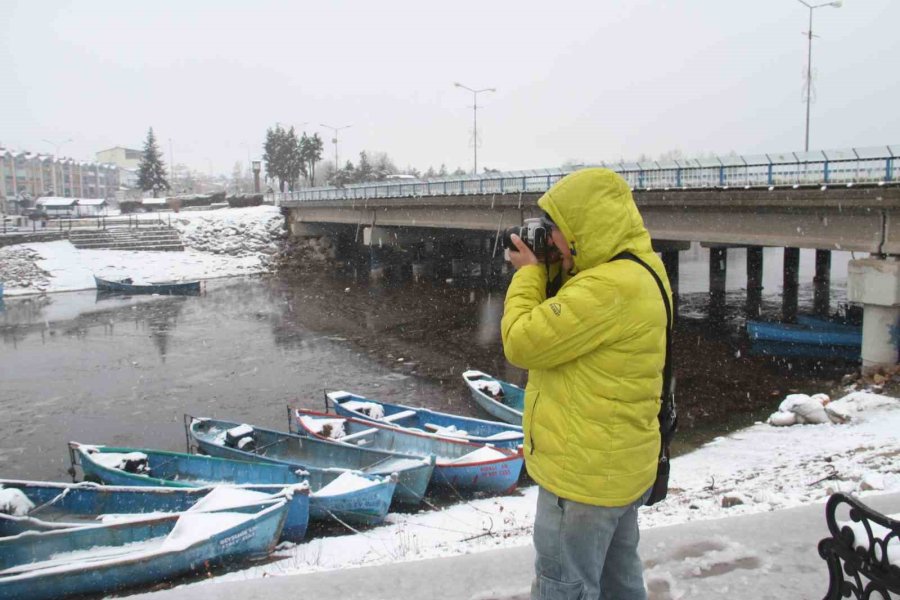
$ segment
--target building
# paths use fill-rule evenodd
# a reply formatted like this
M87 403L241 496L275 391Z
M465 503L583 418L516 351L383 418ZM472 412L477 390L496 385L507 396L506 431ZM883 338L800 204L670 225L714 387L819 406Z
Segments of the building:
M114 198L119 186L119 169L116 165L76 160L69 158L58 158L48 154L40 154L4 148L0 148L0 205L9 213L19 213L25 204L31 205L30 200L43 196L95 198L105 199Z
M95 153L95 158L98 163L107 163L115 165L122 169L137 170L142 156L142 151L118 146Z

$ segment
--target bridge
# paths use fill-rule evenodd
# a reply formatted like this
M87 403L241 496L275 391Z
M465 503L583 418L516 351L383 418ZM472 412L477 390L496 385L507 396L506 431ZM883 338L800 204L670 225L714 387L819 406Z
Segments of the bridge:
M796 315L800 247L816 249L816 312L827 313L831 250L867 252L877 258L851 263L848 298L872 306L891 306L891 310L879 317L878 333L869 332L868 341L880 337L881 353L863 351L863 365L896 363L898 345L887 331L900 325L900 268L894 257L900 257L900 144L866 148L744 156L734 155L697 159L585 165L607 167L619 173L630 185L656 249L661 252L671 278L677 285L678 251L686 249L691 241L710 247L710 296L724 298L724 257L729 247L747 247L748 311L757 310L761 298L762 246L784 247L784 318L790 322ZM275 201L288 215L291 230L295 236L340 235L371 246L415 246L427 239L479 235L488 238L482 247L496 249L500 231L538 213L537 198L574 168L532 170L426 180L404 180L308 189L276 195Z

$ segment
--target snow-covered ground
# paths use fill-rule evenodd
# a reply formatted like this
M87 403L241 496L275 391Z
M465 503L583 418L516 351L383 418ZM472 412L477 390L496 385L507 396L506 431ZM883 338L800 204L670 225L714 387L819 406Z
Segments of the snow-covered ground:
M868 492L900 491L900 399L863 392L854 392L831 404L851 417L848 423L775 427L761 423L716 440L691 453L673 460L670 497L663 503L641 510L641 525L646 528L735 515L773 511L820 501L834 490L852 491L864 498ZM436 511L428 510L413 514L389 513L387 525L348 535L319 538L294 546L286 544L279 548L277 561L220 576L220 582L472 553L484 550L530 544L537 488L532 486L520 491L519 495L489 498L459 503Z
M94 287L93 275L108 279L132 278L135 283L205 279L257 273L267 270L266 259L277 250L277 240L282 235L284 219L277 208L269 206L211 211L183 212L171 217L172 226L180 231L185 248L185 252L161 252L106 250L79 250L67 241L32 243L0 248L0 280L5 282L4 295L10 296L89 289Z

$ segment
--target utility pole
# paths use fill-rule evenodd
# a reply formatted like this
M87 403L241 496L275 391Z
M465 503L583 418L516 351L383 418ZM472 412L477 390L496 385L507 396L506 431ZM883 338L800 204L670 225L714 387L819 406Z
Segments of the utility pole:
M334 145L335 151L335 171L341 170L340 169L338 153L338 131L348 128L352 126L350 124L338 127L334 127L329 125L323 124L319 125L333 131L333 136L332 141Z
M808 39L808 56L806 80L806 110L805 133L805 152L809 151L810 114L810 110L812 91L812 52L813 26L813 12L815 9L827 6L838 8L842 6L842 0L836 0L815 5L810 4L804 0L797 0L809 9L809 29L807 33Z

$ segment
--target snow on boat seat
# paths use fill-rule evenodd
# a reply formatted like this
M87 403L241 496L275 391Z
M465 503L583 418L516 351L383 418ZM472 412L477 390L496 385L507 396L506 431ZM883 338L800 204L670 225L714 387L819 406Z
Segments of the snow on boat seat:
M342 406L348 410L360 413L377 420L385 418L383 408L380 404L362 401L352 400L342 403Z
M380 480L364 477L351 471L346 471L330 482L315 492L313 496L320 497L325 496L340 495L368 488L380 484Z
M468 431L458 429L456 426L452 425L446 427L430 423L425 423L424 426L427 430L442 435L452 437L468 437Z
M487 462L506 458L509 456L494 448L487 446L483 446L475 450L448 462L445 464L457 464L474 463Z
M16 488L7 488L5 489L0 489L0 513L12 516L26 516L36 505L20 490Z
M205 540L254 518L255 514L228 512L208 513L199 512L195 513L183 513L179 518L175 526L166 538L161 547L162 551L183 550L198 542Z
M485 394L498 398L504 395L503 389L499 383L495 381L479 381L473 383L474 387Z
M108 452L96 452L91 452L91 457L94 461L102 466L131 473L143 475L148 475L150 471L149 463L147 455L141 452L118 453Z
M220 511L250 505L257 504L266 499L271 498L270 494L256 491L228 486L216 486L214 489L188 509L188 512L207 512Z
M503 431L483 438L481 438L485 440L496 441L502 441L520 438L524 436L521 431L508 430L510 431Z
M382 417L381 420L387 422L393 422L401 420L408 417L415 416L417 411L409 409L411 410L406 410L386 416Z
M346 434L344 426L347 420L339 418L330 419L320 418L313 418L305 415L300 417L301 422L305 428L313 432L334 440L342 440Z

